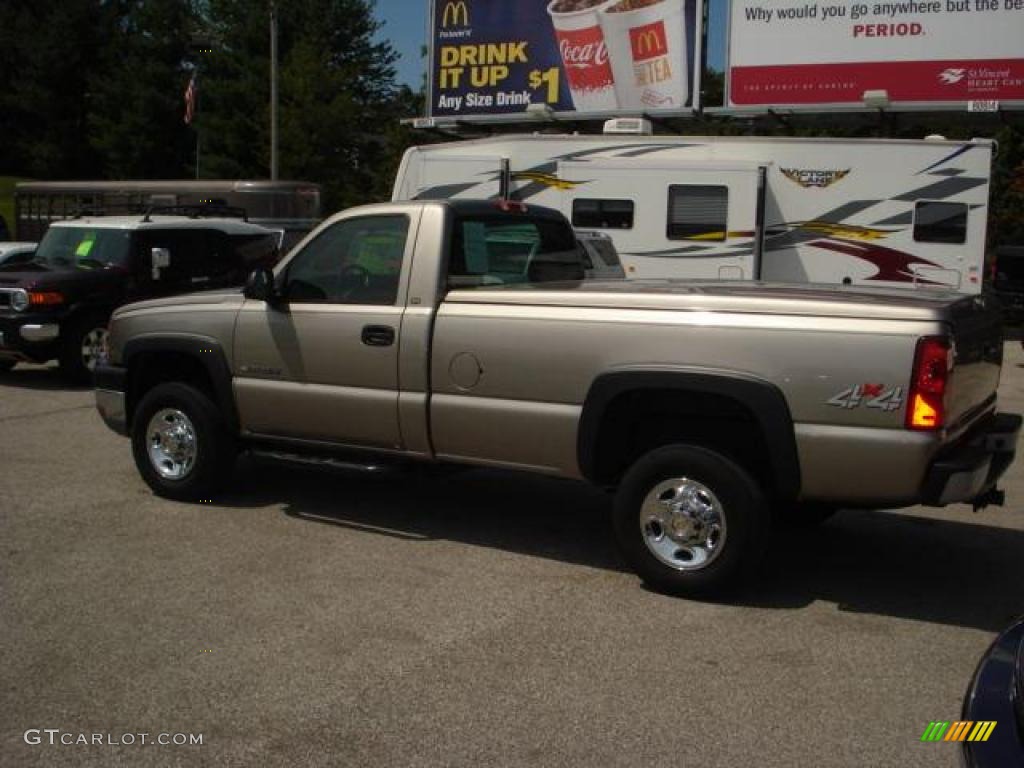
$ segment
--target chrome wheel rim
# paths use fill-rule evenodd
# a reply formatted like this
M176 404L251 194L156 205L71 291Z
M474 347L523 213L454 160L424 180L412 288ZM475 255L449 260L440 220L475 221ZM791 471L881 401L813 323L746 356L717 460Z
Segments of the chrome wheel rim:
M722 504L708 487L691 478L679 477L660 482L647 494L641 506L639 521L644 544L659 562L677 571L696 571L707 567L720 556L726 541L726 520Z
M82 362L85 368L91 372L95 370L96 366L107 359L108 332L106 328L98 327L89 331L83 338L81 352Z
M172 480L182 480L194 469L198 442L194 426L186 414L177 409L166 408L160 410L150 418L146 431L148 455L153 468L162 478Z

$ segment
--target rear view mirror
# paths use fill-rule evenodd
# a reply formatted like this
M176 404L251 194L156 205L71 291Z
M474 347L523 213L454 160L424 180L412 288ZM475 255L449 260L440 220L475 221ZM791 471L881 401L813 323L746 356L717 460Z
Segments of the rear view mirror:
M170 266L171 262L171 257L169 249L160 247L155 247L151 249L151 267L153 280L159 280L161 276L161 270Z

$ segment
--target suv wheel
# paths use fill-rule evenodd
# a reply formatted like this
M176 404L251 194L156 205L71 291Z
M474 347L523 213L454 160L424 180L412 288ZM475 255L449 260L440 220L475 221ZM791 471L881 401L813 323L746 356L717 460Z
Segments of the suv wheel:
M647 584L661 591L686 596L708 596L720 594L736 586L756 568L766 547L770 515L759 485L742 467L718 453L697 446L673 445L656 449L641 457L627 472L616 495L613 520L617 541L626 560Z
M108 335L106 319L97 318L85 318L70 325L62 340L59 355L59 362L62 375L70 382L78 384L90 383L96 366L106 359Z
M231 437L216 406L203 392L189 385L178 383L168 383L156 386L143 397L133 417L132 446L135 463L144 480L157 495L181 501L207 500L224 483L232 469L236 453Z

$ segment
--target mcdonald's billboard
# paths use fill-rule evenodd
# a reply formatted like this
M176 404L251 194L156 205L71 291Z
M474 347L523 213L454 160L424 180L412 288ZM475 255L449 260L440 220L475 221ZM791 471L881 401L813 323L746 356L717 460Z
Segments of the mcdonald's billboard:
M504 115L521 120L529 108L596 118L657 112L680 114L693 112L699 88L700 37L697 31L704 0L432 0L430 16L432 23L428 116L460 118L484 115Z

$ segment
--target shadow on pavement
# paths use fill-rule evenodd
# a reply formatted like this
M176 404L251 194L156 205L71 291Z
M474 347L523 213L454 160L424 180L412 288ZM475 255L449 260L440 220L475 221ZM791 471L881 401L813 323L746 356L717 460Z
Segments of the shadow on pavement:
M774 535L768 558L757 581L734 604L769 609L799 609L820 600L837 604L840 610L997 631L1024 612L1024 531L984 525L984 513L972 517L965 507L965 523L883 512L844 511L817 529L803 531L779 531ZM611 496L585 485L551 478L491 470L393 472L377 475L320 470L243 460L230 493L217 501L227 507L254 507L283 503L286 515L313 523L359 530L409 540L447 540L610 570L629 571L615 549L609 522Z
M88 385L76 385L68 384L60 375L58 368L54 366L47 367L38 365L20 364L11 371L0 373L0 387L44 391L86 391L92 388Z

